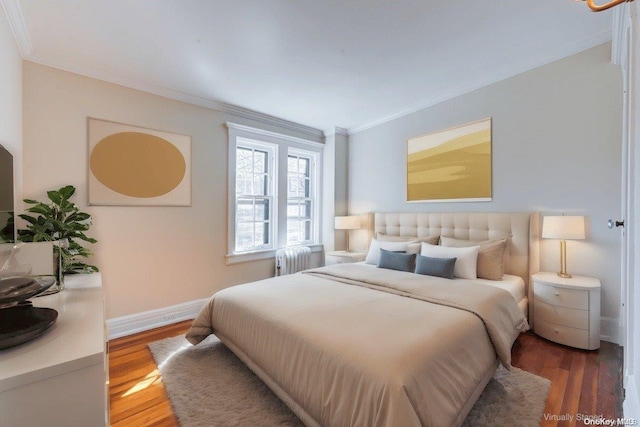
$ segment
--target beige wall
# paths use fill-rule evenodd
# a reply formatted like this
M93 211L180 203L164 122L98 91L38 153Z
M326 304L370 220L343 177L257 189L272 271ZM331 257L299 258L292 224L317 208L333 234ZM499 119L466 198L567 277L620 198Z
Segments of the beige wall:
M231 285L273 276L273 260L225 266L227 234L227 132L223 122L230 120L251 125L248 121L227 117L221 112L179 102L36 64L24 62L24 197L43 199L46 190L69 184L76 186L78 192L74 202L93 215L94 225L90 234L99 241L93 248L95 255L93 260L102 270L109 319L174 305L210 296L214 291ZM87 116L192 136L192 207L123 207L87 206Z
M16 199L20 200L22 191L22 64L22 60L3 10L0 7L0 144L9 150L14 155L14 182Z

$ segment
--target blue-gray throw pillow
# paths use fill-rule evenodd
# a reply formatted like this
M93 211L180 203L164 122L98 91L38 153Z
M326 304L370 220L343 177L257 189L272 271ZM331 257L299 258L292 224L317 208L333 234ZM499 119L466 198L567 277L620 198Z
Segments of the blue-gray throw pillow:
M419 255L417 255L415 273L425 275L435 276L450 279L454 279L454 269L457 258L436 258Z
M415 260L416 254L409 254L402 252L396 252L380 249L380 258L377 266L380 268L390 269L409 272L413 272L415 267Z

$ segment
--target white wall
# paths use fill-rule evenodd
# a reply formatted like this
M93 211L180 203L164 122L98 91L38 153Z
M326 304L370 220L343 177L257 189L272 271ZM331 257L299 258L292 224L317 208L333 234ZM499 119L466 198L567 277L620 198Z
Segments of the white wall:
M227 130L223 123L228 120L249 125L256 124L236 117L227 117L221 112L191 105L32 63L24 62L24 197L43 199L47 190L69 184L75 185L78 193L74 200L80 207L93 215L94 225L89 234L99 241L93 248L96 256L91 260L101 268L106 298L107 318L111 319L151 310L163 308L207 297L217 290L231 285L273 276L275 262L268 260L227 266L225 262L227 235ZM192 136L192 207L135 207L87 206L87 116ZM267 130L279 130L262 126Z
M379 211L539 211L545 213L578 213L588 216L588 241L568 242L568 269L570 273L598 277L603 283L602 301L603 337L619 343L618 331L620 308L620 234L605 227L608 218L621 218L621 164L622 82L620 69L610 64L610 45L606 44L494 84L409 115L350 136L349 187L349 210L352 214ZM408 138L478 120L492 116L493 184L493 201L481 203L410 203L405 202L406 142ZM559 272L559 251L557 241L543 241L541 247L541 269Z
M21 200L22 190L22 72L22 60L6 17L2 8L0 7L0 136L0 144L9 150L14 155L14 178L15 196L17 200Z

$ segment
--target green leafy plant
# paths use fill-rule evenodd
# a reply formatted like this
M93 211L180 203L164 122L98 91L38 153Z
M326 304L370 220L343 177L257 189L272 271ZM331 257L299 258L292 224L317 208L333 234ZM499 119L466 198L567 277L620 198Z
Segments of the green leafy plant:
M5 212L7 216L6 221L4 226L2 226L2 212L0 212L0 243L8 242L12 242L15 238L14 233L14 215L13 211Z
M26 229L18 230L18 240L26 242L53 241L59 241L60 245L54 245L54 249L61 258L62 271L66 274L71 273L89 273L98 271L98 267L85 263L82 259L87 258L91 255L90 251L77 241L82 241L93 244L98 242L84 233L89 230L92 224L90 214L83 212L69 199L74 195L76 190L74 186L68 185L57 190L47 191L49 202L45 203L29 199L23 199L26 204L33 205L25 211L36 215L22 214L18 215L28 223Z

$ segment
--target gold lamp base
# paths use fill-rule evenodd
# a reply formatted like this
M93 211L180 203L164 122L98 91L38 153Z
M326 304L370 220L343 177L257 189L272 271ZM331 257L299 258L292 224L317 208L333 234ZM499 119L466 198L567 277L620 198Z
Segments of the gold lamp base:
M557 273L558 276L562 278L571 278L572 276L573 275L567 273L566 270L566 241L561 239L560 244L560 255L561 271Z

